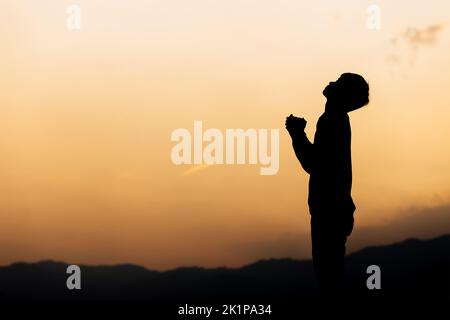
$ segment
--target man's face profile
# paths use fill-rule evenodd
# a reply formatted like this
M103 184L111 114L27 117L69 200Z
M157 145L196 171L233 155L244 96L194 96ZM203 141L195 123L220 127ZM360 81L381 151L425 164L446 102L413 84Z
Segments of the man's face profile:
M341 105L343 111L348 112L355 110L365 105L369 102L368 95L369 97L369 88L367 82L360 75L349 73L345 73L340 76L338 80L329 83L323 90L323 94L332 105Z
M323 94L327 99L332 100L338 97L340 92L342 89L343 83L342 76L335 81L329 82L329 84L324 88L323 93Z

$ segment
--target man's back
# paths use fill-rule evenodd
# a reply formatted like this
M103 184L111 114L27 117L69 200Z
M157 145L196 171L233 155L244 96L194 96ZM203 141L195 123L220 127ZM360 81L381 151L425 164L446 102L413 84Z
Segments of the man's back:
M351 152L351 129L348 115L345 113L339 113L325 112L318 120L314 142L314 153L310 175L308 203L312 214L319 214L322 216L330 214L328 208L334 208L334 214L341 211L353 214L354 206L351 196L352 175Z

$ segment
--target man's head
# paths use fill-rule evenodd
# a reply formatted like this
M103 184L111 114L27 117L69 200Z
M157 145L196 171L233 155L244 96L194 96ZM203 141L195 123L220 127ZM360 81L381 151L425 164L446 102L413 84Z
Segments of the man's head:
M343 111L348 112L361 108L369 103L369 86L363 77L357 74L351 73L343 73L337 81L328 83L330 84L323 90L323 94L332 105L344 108Z

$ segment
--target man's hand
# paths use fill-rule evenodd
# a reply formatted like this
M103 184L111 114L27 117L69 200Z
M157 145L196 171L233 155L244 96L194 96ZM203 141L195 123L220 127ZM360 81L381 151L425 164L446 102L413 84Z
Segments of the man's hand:
M295 136L299 133L304 131L307 121L303 118L296 117L291 114L290 116L286 118L285 125L286 128L292 138Z

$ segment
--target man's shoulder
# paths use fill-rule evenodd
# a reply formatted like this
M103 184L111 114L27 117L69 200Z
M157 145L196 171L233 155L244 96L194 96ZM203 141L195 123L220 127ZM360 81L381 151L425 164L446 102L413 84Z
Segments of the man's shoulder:
M329 113L325 112L319 117L318 121L318 125L324 123L331 123L346 124L350 124L350 119L347 113L327 114Z

